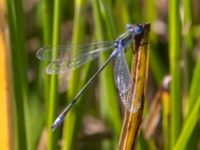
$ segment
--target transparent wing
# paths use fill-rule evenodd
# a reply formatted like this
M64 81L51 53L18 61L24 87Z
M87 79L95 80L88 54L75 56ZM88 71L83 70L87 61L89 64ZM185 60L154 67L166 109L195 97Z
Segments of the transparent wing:
M133 112L137 112L140 107L140 102L136 107L132 99L132 95L134 95L130 92L134 90L132 90L133 81L131 79L129 70L124 53L121 51L116 59L115 64L114 72L115 74L115 82L118 89L121 100L124 105L128 111Z
M113 43L115 42L95 42L97 43L92 43L81 45L61 45L53 47L54 46L46 46L39 49L36 54L36 57L41 60L48 61L61 61L65 59L69 59L73 57L74 58L78 57L81 55L89 55L93 52L96 53L94 52L109 50L110 47L113 47ZM57 54L56 58L53 59L52 54L54 53L52 53L54 49L56 50L56 54Z
M69 57L66 56L51 62L46 69L46 72L49 74L54 74L65 73L81 66L97 58L102 52L110 50L113 48L113 44L105 42L103 43L88 44L88 45L89 46L84 45L84 51L82 48L80 51L76 51L79 53L74 54L70 54L69 52ZM89 50L88 49L91 49L91 51L87 51ZM89 47L90 44L91 47ZM89 48L87 49L85 48ZM95 49L96 48L98 49Z

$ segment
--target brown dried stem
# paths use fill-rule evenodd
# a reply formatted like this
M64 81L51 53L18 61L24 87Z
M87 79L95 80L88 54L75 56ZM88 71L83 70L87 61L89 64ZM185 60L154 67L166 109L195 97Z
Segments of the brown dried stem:
M141 105L140 109L136 112L135 113L131 113L128 111L125 112L125 116L119 142L119 149L122 150L131 150L135 148L135 145L139 129L141 124L143 111L144 102L146 90L148 73L149 57L149 52L148 41L150 28L150 24L144 24L143 27L143 33L140 35L135 37L135 44L134 48L135 48L134 52L135 56L134 57L134 61L132 61L131 76L134 82L133 83L133 89L134 90L130 91L132 95L131 97L133 102L133 105L136 106L138 105L139 101L141 101Z

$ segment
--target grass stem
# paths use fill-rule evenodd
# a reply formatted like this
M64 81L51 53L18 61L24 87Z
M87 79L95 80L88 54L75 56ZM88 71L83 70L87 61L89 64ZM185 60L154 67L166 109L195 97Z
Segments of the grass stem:
M171 113L170 111L171 117L171 121L170 119L171 127L171 139L170 146L172 149L177 140L181 130L182 110L181 111L182 106L181 97L181 72L180 68L181 50L181 25L179 12L180 4L180 0L170 0L169 3L169 55L170 69L170 73L172 78L170 86L171 86L170 90L171 94L171 99L170 97L171 103Z
M50 130L53 122L57 115L56 111L58 106L58 99L57 101L58 95L58 90L57 92L58 84L58 80L57 75L51 75L50 80L49 103L48 123L48 150L54 150L58 148L58 143L57 145L58 137L58 130L57 130L53 132ZM53 23L53 34L52 45L55 46L59 44L60 36L60 17L61 5L61 1L57 0L54 1L54 6ZM56 59L57 53L56 49L53 49L52 54L52 59Z

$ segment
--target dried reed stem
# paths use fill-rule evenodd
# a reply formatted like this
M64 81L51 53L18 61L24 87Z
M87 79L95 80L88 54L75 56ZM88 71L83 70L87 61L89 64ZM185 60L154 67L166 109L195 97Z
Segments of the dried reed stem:
M119 145L119 149L122 150L131 150L135 148L136 139L137 137L140 126L142 120L142 116L144 103L146 86L147 82L148 71L149 57L149 52L148 41L150 28L150 24L144 24L143 27L143 31L142 35L135 37L135 47L134 54L135 52L134 61L133 60L132 63L131 76L134 82L133 83L133 90L129 92L133 93L132 94L132 97L133 105L138 105L139 101L141 101L141 106L139 110L137 112L133 113L126 111L120 138Z

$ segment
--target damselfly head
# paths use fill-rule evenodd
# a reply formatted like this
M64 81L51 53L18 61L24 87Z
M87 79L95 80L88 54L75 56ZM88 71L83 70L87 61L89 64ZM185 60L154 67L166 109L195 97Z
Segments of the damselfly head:
M126 26L126 30L130 33L135 36L136 35L138 35L142 33L142 25L138 24L138 25L127 24Z

